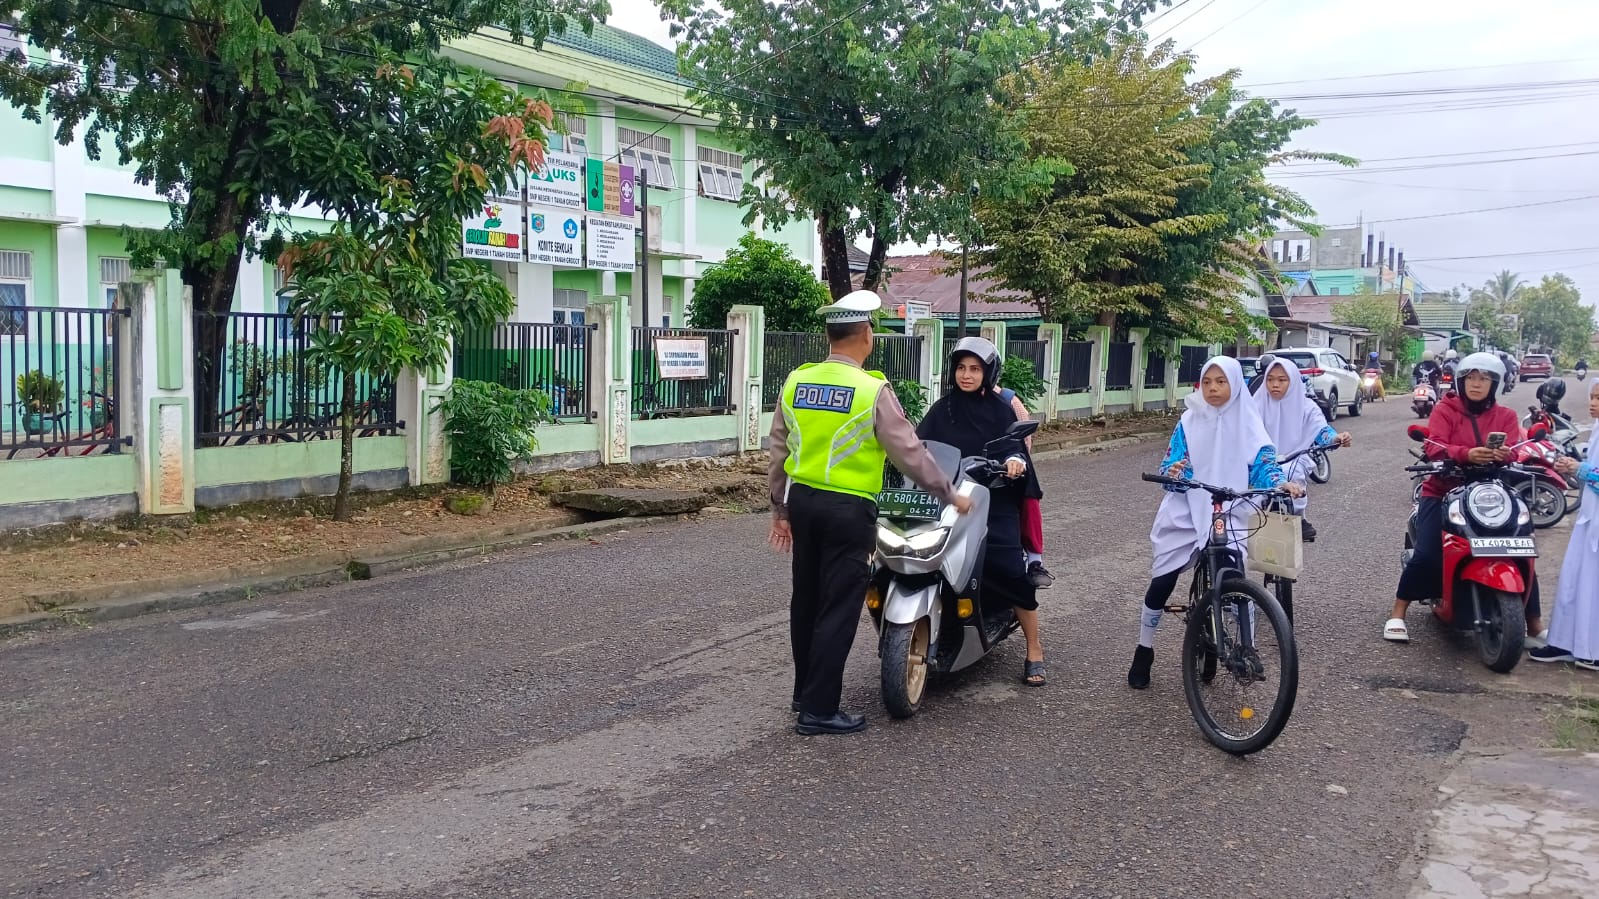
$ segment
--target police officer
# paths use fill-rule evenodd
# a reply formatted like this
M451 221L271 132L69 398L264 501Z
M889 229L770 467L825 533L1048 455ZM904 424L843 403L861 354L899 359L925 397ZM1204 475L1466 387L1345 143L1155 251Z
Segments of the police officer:
M792 552L791 638L795 669L793 708L799 713L795 730L802 735L853 733L865 727L865 717L840 711L843 671L855 635L869 579L868 561L875 545L876 497L882 488L885 458L920 486L965 515L972 501L953 490L953 473L943 472L922 444L883 375L861 368L875 345L870 317L882 306L878 294L861 289L818 311L824 315L831 353L824 362L802 365L787 378L771 430L769 476L773 513L769 542L775 549Z

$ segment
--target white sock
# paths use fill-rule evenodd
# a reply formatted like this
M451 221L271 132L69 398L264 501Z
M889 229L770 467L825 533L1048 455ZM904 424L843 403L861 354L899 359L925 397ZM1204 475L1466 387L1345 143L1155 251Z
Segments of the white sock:
M1139 645L1148 648L1152 648L1156 630L1162 618L1163 610L1151 610L1146 607L1141 609Z
M1036 552L1028 551L1026 554L1026 560L1029 565L1036 563L1042 564L1042 554Z

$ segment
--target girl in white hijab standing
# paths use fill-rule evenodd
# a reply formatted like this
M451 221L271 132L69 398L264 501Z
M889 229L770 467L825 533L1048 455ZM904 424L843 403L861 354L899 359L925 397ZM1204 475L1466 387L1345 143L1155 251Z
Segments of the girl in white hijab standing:
M1240 490L1286 486L1296 496L1303 492L1288 480L1276 461L1277 453L1248 391L1238 360L1219 355L1208 361L1202 371L1199 389L1185 398L1186 409L1171 439L1161 470L1167 475ZM1206 544L1211 520L1211 495L1201 490L1167 487L1151 532L1154 562L1140 617L1140 633L1127 683L1136 690L1148 687L1153 659L1153 640L1165 606L1182 572L1192 563L1196 552ZM1233 504L1229 531L1240 550L1246 533L1248 505Z
M1583 501L1573 528L1561 569L1556 600L1547 637L1547 646L1531 650L1528 657L1540 662L1571 662L1582 668L1599 672L1599 425L1591 432L1586 460L1579 464L1566 458L1563 473L1581 483ZM1589 415L1599 420L1599 382L1590 386Z
M1286 456L1313 446L1349 446L1352 441L1351 434L1337 432L1327 424L1321 409L1304 393L1300 371L1292 361L1278 357L1268 366L1264 376L1262 388L1252 398L1268 434L1279 456ZM1308 455L1293 460L1285 470L1286 476L1303 490L1308 490L1308 476L1314 464ZM1295 512L1301 516L1303 540L1315 540L1316 532L1304 516L1309 501L1303 496L1294 501Z

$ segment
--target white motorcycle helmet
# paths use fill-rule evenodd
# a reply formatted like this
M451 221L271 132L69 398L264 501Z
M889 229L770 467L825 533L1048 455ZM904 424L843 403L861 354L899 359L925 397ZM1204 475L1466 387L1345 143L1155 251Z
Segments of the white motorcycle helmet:
M1458 381L1463 382L1468 374L1475 371L1484 373L1491 378L1494 384L1494 389L1490 395L1497 391L1498 386L1504 383L1506 375L1506 370L1502 361L1492 353L1484 352L1474 352L1458 362L1456 375Z
M1459 358L1456 350L1452 349L1447 350L1445 356L1445 361L1455 361ZM1478 353L1473 355L1479 355Z
M1427 362L1431 362L1436 360L1436 354L1430 350L1425 350L1422 356L1422 361Z

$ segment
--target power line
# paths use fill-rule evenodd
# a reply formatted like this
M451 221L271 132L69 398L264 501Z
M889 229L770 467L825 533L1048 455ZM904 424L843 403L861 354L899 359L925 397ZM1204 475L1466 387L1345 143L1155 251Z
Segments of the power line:
M1158 43L1169 37L1177 28L1201 14L1216 2L1216 0L1208 0L1202 6L1186 17L1176 23L1164 31L1159 38L1151 38L1151 43Z
M1599 57L1583 57L1577 58L1518 63L1510 63L1428 69L1340 76L1332 76L1325 78L1259 82L1238 85L1247 89L1296 84L1309 84L1338 81L1359 80L1427 74L1438 74L1460 72L1574 63L1579 62L1599 61Z
M1201 43L1210 38L1245 17L1251 14L1271 0L1260 0L1256 4L1200 38L1189 45L1190 52Z
M1425 263L1443 261L1525 257L1532 256L1558 255L1576 253L1599 252L1599 246L1587 247L1495 253L1472 255L1407 259L1407 262Z
M1395 172L1427 171L1542 160L1591 156L1599 155L1599 150L1485 160L1463 160L1431 165L1411 165L1359 170L1365 173L1372 174ZM1295 171L1272 173L1277 177L1290 179L1324 177L1335 174L1347 173L1350 169L1342 168L1313 171Z
M1369 225L1432 219L1457 217L1484 213L1554 205L1591 200L1599 200L1599 194L1589 195L1562 199L1475 209L1392 218L1365 220L1357 224Z
M1444 157L1486 155L1498 153L1523 152L1553 149L1563 149L1599 145L1599 141L1582 141L1568 143L1483 150L1435 153L1410 156L1385 157L1362 159L1361 163L1372 162L1382 162L1405 161L1419 159L1435 159ZM1293 166L1291 161L1288 165Z
M1412 189L1436 191L1487 193L1542 193L1565 192L1572 189L1581 190L1599 190L1599 187L1561 188L1532 189L1528 188L1490 188L1466 186L1407 184L1338 176L1329 176L1326 180L1402 189Z

